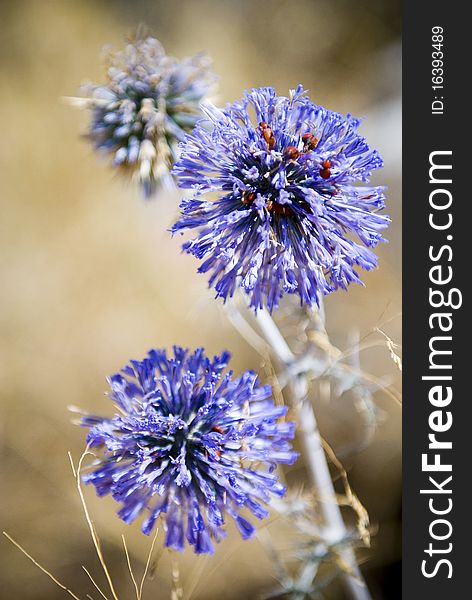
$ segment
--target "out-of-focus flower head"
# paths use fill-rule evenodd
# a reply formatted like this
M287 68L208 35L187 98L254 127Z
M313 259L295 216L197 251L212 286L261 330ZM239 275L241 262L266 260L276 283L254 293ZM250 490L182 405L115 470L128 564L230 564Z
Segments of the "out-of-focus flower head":
M268 515L264 506L274 494L281 497L286 489L279 483L274 469L278 463L292 464L297 457L289 441L294 436L294 423L278 422L286 414L286 407L273 405L270 386L259 386L255 372L248 371L233 380L232 373L222 374L229 360L229 354L225 353L210 360L201 348L192 352L175 346L170 358L164 350L152 350L144 360L130 362L121 372L110 377L111 397L119 411L111 418L86 416L81 423L90 428L88 443L93 447L104 446L104 452L84 477L86 483L93 483L99 495L110 494L123 505L118 515L128 524L144 512L143 532L149 534L161 515L166 533L165 545L183 551L186 541L199 553L213 553L212 538L218 542L225 533L223 527L227 515L234 519L244 539L248 538L254 533L254 526L239 513L244 508L261 520Z
M104 85L90 83L83 86L81 90L85 97L68 99L75 105L89 109L91 113L91 120L87 135L97 150L102 151L111 156L113 166L139 180L145 195L149 197L155 190L158 183L169 176L169 172L175 160L178 142L182 140L185 133L191 131L202 114L199 107L200 102L208 100L215 92L216 78L209 68L210 60L202 54L180 60L167 55L159 41L139 30L122 51L108 53L107 81Z
M357 132L361 121L349 115L344 116L312 103L300 85L289 97L278 96L273 88L267 87L246 92L243 98L222 110L209 106L203 108L206 116L182 142L180 156L173 170L181 187L195 190L192 198L181 202L182 217L173 227L173 232L197 229L197 237L183 245L184 250L202 260L199 272L210 272L209 283L223 299L233 295L237 285L250 295L250 305L256 309L265 305L272 311L284 293L299 294L302 303L317 303L319 294L327 294L352 282L361 283L356 266L369 270L376 266L377 258L370 249L383 240L380 231L388 226L389 218L378 213L384 206L383 187L366 186L373 170L382 166L382 159Z

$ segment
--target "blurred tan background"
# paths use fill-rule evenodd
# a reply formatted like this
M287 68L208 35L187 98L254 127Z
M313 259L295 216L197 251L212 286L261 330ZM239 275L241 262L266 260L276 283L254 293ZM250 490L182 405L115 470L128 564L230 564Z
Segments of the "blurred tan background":
M60 102L60 96L75 95L82 80L103 81L104 73L99 57L104 44L122 45L123 37L143 21L170 53L180 57L203 50L214 57L214 68L220 77L221 102L239 98L245 88L270 84L283 94L300 82L310 90L311 99L332 109L367 116L362 130L387 161L375 182L388 184L388 211L394 221L387 235L391 243L379 249L380 269L364 276L366 288L352 286L348 295L340 292L327 300L328 326L334 341L342 348L354 327L364 336L382 321L393 340L400 342L400 221L401 97L399 1L395 0L193 0L29 0L3 0L0 4L1 215L0 220L0 344L1 530L6 530L82 598L93 591L80 565L85 564L103 583L69 468L68 451L77 459L84 447L84 431L73 425L66 405L75 404L93 412L108 413L105 377L119 369L130 358L141 358L152 346L203 345L211 352L231 348L235 370L260 367L260 360L227 321L191 257L180 255L179 241L165 233L176 214L178 196L169 194L146 204L134 187L115 177L105 162L100 162L79 134L85 130L87 116ZM364 568L376 600L399 598L401 419L399 407L381 392L375 396L383 418L369 448L343 458L353 487L366 506L377 531ZM210 560L187 553L179 559L181 582L193 600L255 598L274 584L276 573L257 540L243 543L232 534ZM136 527L125 527L115 515L116 506L110 499L98 500L89 488L86 497L100 533L108 561L125 598L133 597L119 535L125 531L136 567L142 568L149 542ZM66 596L3 538L0 542L1 597L31 600L62 598ZM336 450L354 441L349 411L339 404L317 406L323 433ZM386 350L377 348L362 354L363 368L400 386L399 375ZM170 567L168 553L163 553L153 580L147 584L148 598L170 598ZM304 479L302 464L290 474L294 481ZM278 543L282 552L290 548L284 533Z

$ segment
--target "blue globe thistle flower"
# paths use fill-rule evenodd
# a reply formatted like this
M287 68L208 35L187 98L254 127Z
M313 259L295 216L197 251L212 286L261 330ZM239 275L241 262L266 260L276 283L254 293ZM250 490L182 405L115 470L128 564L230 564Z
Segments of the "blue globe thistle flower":
M234 519L244 540L254 533L254 526L239 513L244 508L261 520L269 514L264 506L273 494L281 496L285 491L273 469L280 463L292 464L297 457L289 441L294 436L294 423L277 422L286 412L286 407L273 405L270 386L258 386L256 373L249 371L232 380L232 372L222 375L230 356L226 352L209 360L201 348L192 353L180 347L174 347L172 357L167 356L165 350L152 350L144 360L130 362L121 372L110 377L111 397L119 411L111 418L86 416L81 423L90 428L87 440L91 446L103 446L105 451L84 477L85 482L94 484L99 496L110 494L123 505L118 514L127 523L131 523L142 513L147 514L141 529L146 535L151 532L159 516L163 519L166 532L165 545L183 551L186 540L197 553L213 553L212 538L218 542L225 534L223 527L226 514Z
M184 250L202 260L199 272L210 272L209 283L223 299L233 295L237 285L250 295L250 305L256 309L265 305L272 311L284 293L299 294L302 304L318 303L318 293L327 294L352 282L361 283L356 266L369 270L376 266L377 258L370 249L383 239L379 231L388 226L389 218L378 213L384 206L383 188L367 186L371 172L382 166L382 159L357 132L361 121L349 115L343 116L312 103L300 85L289 97L278 96L273 88L261 88L246 92L243 98L222 110L209 106L203 109L206 116L180 145L181 155L174 168L180 187L194 190L194 197L181 203L182 216L172 229L173 233L196 229L197 237L183 245ZM218 194L216 200L207 195Z
M216 78L209 68L210 61L205 55L198 55L181 60L166 55L159 41L138 31L136 39L130 41L123 51L108 54L107 82L103 85L89 84L82 87L85 98L70 99L74 104L91 110L91 121L87 136L96 148L112 156L112 164L121 171L138 179L147 198L155 191L157 183L168 176L176 156L178 142L182 140L185 133L192 130L196 122L202 116L198 103L208 99L215 89Z

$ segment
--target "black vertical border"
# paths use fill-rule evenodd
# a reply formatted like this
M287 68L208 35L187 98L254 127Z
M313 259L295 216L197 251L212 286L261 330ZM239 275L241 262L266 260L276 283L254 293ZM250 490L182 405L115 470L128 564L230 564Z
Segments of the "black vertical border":
M472 576L472 399L472 329L469 316L466 286L471 271L472 233L469 223L472 204L472 192L468 180L472 175L472 152L469 148L472 126L470 102L472 28L466 13L467 4L457 2L432 0L425 2L410 0L403 3L403 231L404 238L403 265L404 383L403 425L404 511L403 548L403 599L408 600L461 600L472 596L469 580ZM429 384L420 378L426 373L429 356L428 341L432 333L427 320L432 310L428 303L430 262L428 257L429 245L440 247L446 234L429 228L429 195L433 187L429 182L429 154L436 150L452 150L453 184L447 187L453 194L451 235L453 280L451 285L463 291L463 306L458 310L451 310L454 324L452 329L453 399L449 408L454 416L452 428L443 438L452 440L454 448L450 452L453 468L452 492L453 508L448 517L454 530L449 541L454 545L451 553L443 556L451 561L453 569L452 578L447 579L448 569L443 566L433 578L425 578L421 572L422 561L426 558L433 562L424 551L431 541L428 528L434 517L428 509L428 497L420 494L420 489L427 487L428 477L421 469L421 455L428 450L428 416L433 408L428 401ZM444 27L444 91L438 95L444 96L444 115L432 115L432 43L431 34L433 25Z

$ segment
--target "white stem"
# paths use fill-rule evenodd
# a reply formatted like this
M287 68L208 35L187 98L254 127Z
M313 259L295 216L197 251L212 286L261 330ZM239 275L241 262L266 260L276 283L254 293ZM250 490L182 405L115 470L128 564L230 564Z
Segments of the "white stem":
M308 385L307 378L301 373L290 382L290 389L300 428L301 437L312 483L318 494L320 510L324 524L323 533L325 539L328 544L338 543L347 537L347 532L338 502L322 443L313 407L308 397ZM263 309L257 314L257 322L270 348L280 362L287 368L294 362L296 358L273 320L267 311ZM345 563L350 572L345 572L343 576L343 582L348 593L353 600L372 600L369 592L356 561L355 552L348 546L338 552Z

